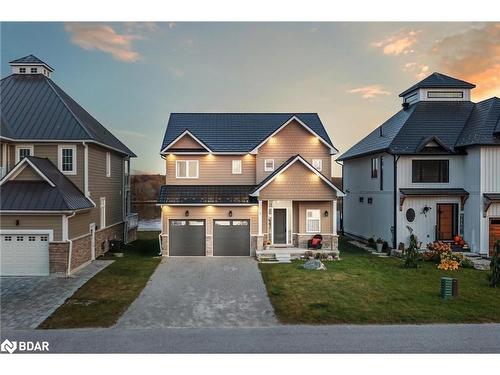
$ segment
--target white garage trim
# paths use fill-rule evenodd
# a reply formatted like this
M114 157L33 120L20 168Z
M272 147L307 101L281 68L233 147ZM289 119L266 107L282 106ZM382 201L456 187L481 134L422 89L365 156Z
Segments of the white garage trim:
M49 242L53 242L53 238L54 238L53 234L53 230L49 229L43 230L15 229L0 229L0 235L4 235L15 234L13 235L20 234L25 234L27 235L32 234L36 234L41 235L48 234L49 238Z

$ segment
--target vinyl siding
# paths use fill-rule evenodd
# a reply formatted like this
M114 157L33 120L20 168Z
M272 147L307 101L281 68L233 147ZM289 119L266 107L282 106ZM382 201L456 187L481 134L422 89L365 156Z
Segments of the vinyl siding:
M184 220L195 219L206 219L206 231L207 235L213 235L213 219L229 219L233 220L244 219L250 219L250 231L251 235L258 235L258 206L248 206L244 207L232 206L202 206L162 206L163 224L163 233L168 234L169 219L180 219ZM185 217L185 210L189 210L189 216ZM232 217L228 216L229 211L232 211Z
M322 202L297 202L298 226L298 233L303 234L307 233L306 228L306 218L307 210L312 209L320 209L320 217L321 233L333 233L332 222L332 201L324 201ZM328 217L323 216L325 211L329 213ZM294 227L295 225L295 219L294 217Z
M255 185L255 155L168 155L166 159L166 184L181 185ZM176 178L176 160L199 160L199 179L184 179ZM242 174L232 174L232 160L242 160Z
M21 229L28 230L30 229L34 230L49 229L54 231L54 241L62 241L62 215L2 215L0 229ZM19 220L19 225L16 225L16 220Z
M93 215L92 214L91 210L87 210L89 211L81 212L77 213L74 217L68 219L68 238L73 239L90 233L90 229L89 224L92 223L91 219Z
M292 156L299 154L310 163L312 164L312 159L323 159L322 172L326 177L331 177L331 157L329 148L319 141L319 139L313 135L301 125L297 122L293 121L286 126L259 148L256 160L256 176L257 184L271 173L264 170L264 163L265 159L273 159L275 169Z
M41 176L36 172L35 172L31 166L27 166L16 176L14 180L23 181L36 181L43 180Z
M278 199L283 200L287 199L296 200L330 200L336 198L336 192L303 164L299 162L296 162L282 173L268 185L259 192L259 199Z
M188 135L187 134L184 136L171 146L168 148L176 148L199 149L204 147L198 143L198 142Z

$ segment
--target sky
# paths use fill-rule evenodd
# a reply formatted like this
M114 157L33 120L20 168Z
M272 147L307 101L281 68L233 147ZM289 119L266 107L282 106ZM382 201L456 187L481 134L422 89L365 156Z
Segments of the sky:
M338 22L318 23L303 22L247 23L144 22L106 23L0 23L0 54L2 78L10 74L9 61L32 53L56 69L51 78L139 156L132 161L133 172L164 173L164 164L158 154L170 112L317 112L337 149L342 153L400 109L401 101L398 94L435 71L474 83L478 87L472 91L472 101L479 101L492 96L500 96L500 23L342 23ZM340 171L337 165L333 174L339 175Z

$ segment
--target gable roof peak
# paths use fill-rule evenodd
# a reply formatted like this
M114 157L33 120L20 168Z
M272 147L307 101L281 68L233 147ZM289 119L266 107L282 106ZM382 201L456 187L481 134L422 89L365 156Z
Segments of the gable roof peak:
M411 92L421 88L453 88L472 89L476 87L474 84L464 81L438 72L434 72L428 76L404 91L398 97L402 97Z
M52 72L55 70L48 64L32 54L16 59L9 62L10 65L42 65Z

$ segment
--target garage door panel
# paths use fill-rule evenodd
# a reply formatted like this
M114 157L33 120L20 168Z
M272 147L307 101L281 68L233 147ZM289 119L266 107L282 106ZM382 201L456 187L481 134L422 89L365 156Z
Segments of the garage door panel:
M172 256L205 256L205 221L203 220L191 219L193 220L170 220L169 227L169 254Z
M250 256L250 220L214 220L214 256Z
M0 235L1 246L0 247L0 261L1 265L0 274L3 276L47 276L49 273L49 246L48 235L32 234L19 234L13 233L11 234L4 234Z

